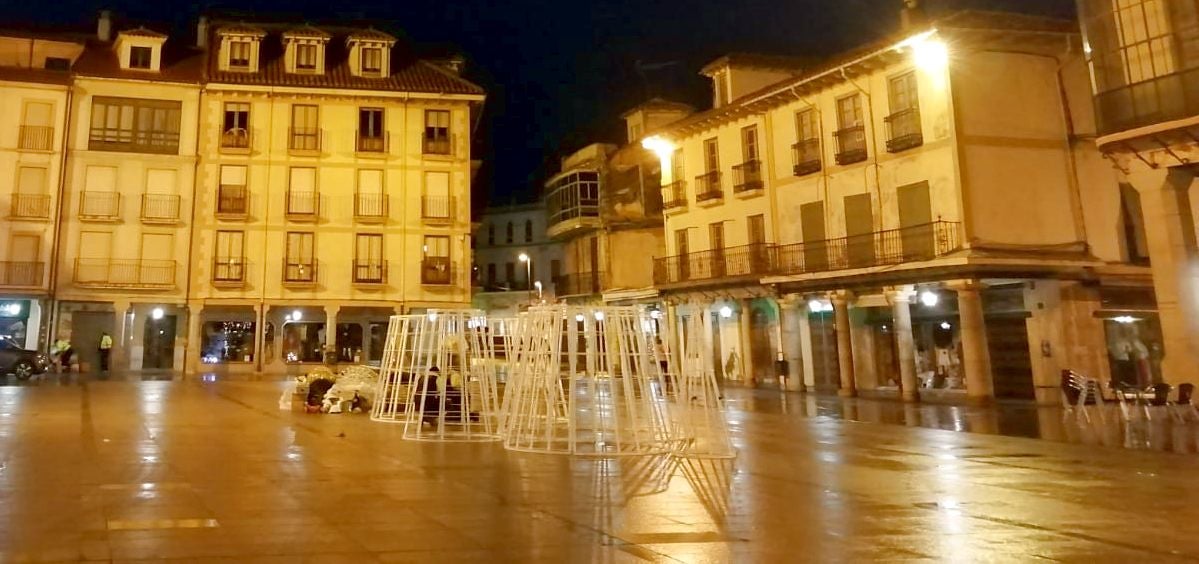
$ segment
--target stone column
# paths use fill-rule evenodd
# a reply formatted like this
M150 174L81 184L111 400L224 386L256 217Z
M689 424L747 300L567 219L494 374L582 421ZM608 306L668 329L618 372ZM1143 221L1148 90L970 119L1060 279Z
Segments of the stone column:
M1196 241L1196 229L1189 192L1195 178L1188 170L1177 167L1152 170L1130 175L1128 179L1140 195L1164 347L1162 374L1164 382L1176 385L1192 379L1199 362L1199 284L1199 245Z
M788 369L786 390L802 391L804 387L803 373L804 366L801 348L802 331L800 327L801 319L806 312L804 303L798 294L789 294L779 301L780 315L780 348L784 358L788 363Z
M255 336L254 359L257 372L262 372L265 364L271 360L266 357L265 344L265 336L268 320L266 316L268 307L264 303L260 303L253 306L255 314Z
M962 347L962 359L968 400L979 403L986 403L994 399L994 391L980 290L982 286L977 280L964 280L947 285L957 293Z
M112 336L113 345L109 358L109 371L113 372L123 368L128 370L128 357L131 344L131 330L127 325L126 320L131 304L129 300L113 300L114 324ZM82 345L98 348L99 342ZM99 371L98 364L94 370Z
M902 395L903 400L910 402L919 401L919 392L915 360L915 345L912 331L910 305L915 294L914 290L909 287L891 290L887 295L893 309L893 324L896 340L901 381Z
M757 381L755 373L755 366L753 361L752 322L752 299L741 299L739 303L738 322L738 330L741 353L741 369L744 382L750 385L756 385Z
M805 362L802 363L802 385L800 389L811 392L816 390L815 375L815 358L812 345L812 335L810 321L810 313L807 305L801 303L797 316L799 333L799 342L801 355Z
M848 311L851 295L847 292L835 292L830 298L834 311L840 378L840 388L838 392L840 396L847 397L856 396L856 386L852 345L852 329Z
M184 374L191 374L199 371L202 341L201 328L201 316L203 308L203 304L199 302L189 302L187 306L188 319L187 326L187 335L185 343L183 369Z
M337 353L337 316L341 306L324 306L326 320L325 321L325 342L325 349L326 353L330 351Z
M665 342L672 366L677 370L681 370L683 359L681 355L681 331L679 325L677 310L677 305L671 302L666 302L665 323L666 329Z

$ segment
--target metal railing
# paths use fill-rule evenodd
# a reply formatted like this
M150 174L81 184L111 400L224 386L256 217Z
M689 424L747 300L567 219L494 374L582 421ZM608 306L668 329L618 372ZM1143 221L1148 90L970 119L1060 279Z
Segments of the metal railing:
M168 194L143 194L141 202L141 211L140 216L143 220L151 222L173 222L178 220L180 216L180 196Z
M936 221L927 224L838 238L778 246L776 253L775 274L799 274L899 264L933 259L961 249L960 222Z
M383 284L386 280L386 261L376 260L354 260L352 264L352 281L356 284Z
M364 220L382 220L386 218L388 214L388 198L386 194L378 193L360 193L355 193L354 210L355 219Z
M387 135L384 133L378 133L374 135L366 134L360 131L356 132L356 151L362 153L383 153L387 152Z
M319 213L319 192L315 191L294 191L289 189L286 193L286 202L285 211L287 216L293 218L306 218L313 219L317 217Z
M452 264L449 257L427 257L422 260L421 269L421 283L428 285L448 285L452 283Z
M423 154L432 155L451 155L453 146L452 137L430 137L424 136L422 139L422 148Z
M553 280L555 294L560 297L567 296L593 295L601 293L606 279L604 272L584 272L564 274Z
M0 286L11 287L32 287L41 286L43 282L44 263L28 261L2 261L0 265Z
M245 150L250 148L250 130L243 128L232 128L222 132L220 139L220 148L225 149L234 149Z
M243 185L219 185L216 206L216 214L228 216L238 216L245 217L248 213L248 200L249 196L247 187Z
M865 128L862 124L837 130L834 134L837 146L835 160L838 165L844 165L861 162L867 159L867 153L865 133Z
M448 221L453 219L453 197L449 196L422 196L421 201L421 217L426 220L431 220Z
M918 108L908 108L894 113L884 118L887 132L887 151L893 153L902 151L921 146L923 142L920 114Z
M82 191L80 197L79 217L83 219L115 220L119 218L121 195L117 192L96 192Z
M1099 133L1105 135L1139 128L1150 125L1184 119L1199 113L1199 68L1191 68L1152 79L1104 91L1095 95L1095 102Z
M322 130L319 128L289 128L288 132L289 138L289 150L296 151L321 151L321 138Z
M664 186L665 194L663 205L663 209L683 209L687 208L688 203L685 180L677 180Z
M820 171L822 167L822 160L820 142L819 138L810 138L798 142L792 145L792 151L793 173L796 176L802 176Z
M761 165L760 161L755 159L733 166L734 180L734 184L733 189L734 193L740 193L762 189L763 185L761 177Z
M776 246L766 243L758 243L743 246L703 251L654 259L654 284L673 284L694 281L712 280L733 277L766 275L770 272Z
M216 258L213 263L213 270L212 281L218 283L239 283L244 282L246 273L246 262L240 258Z
M35 194L13 193L11 197L10 208L10 217L21 219L48 219L50 216L50 208L51 196L46 194Z
M696 201L700 202L723 199L723 190L721 184L721 175L719 171L711 171L695 177L695 183Z
M171 260L117 259L98 258L77 258L75 264L75 283L80 286L120 288L125 287L150 288L170 288L175 286L176 262Z
M48 151L52 149L53 144L54 128L50 126L43 126L21 125L19 128L19 148L26 150Z
M309 258L300 259L284 258L282 279L284 283L295 284L314 284L317 280L317 264L315 259Z

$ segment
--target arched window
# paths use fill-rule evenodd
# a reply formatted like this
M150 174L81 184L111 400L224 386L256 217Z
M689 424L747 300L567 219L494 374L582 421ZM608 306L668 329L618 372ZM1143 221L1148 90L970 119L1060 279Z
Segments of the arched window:
M533 242L533 222L530 220L526 220L525 225L525 242Z
M514 242L514 226L511 221L507 223L506 236L506 243L511 244Z

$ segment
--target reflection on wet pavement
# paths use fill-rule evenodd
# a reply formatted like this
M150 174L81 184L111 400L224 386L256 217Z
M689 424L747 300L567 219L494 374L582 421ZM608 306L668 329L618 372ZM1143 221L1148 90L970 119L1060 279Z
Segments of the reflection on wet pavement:
M727 390L737 460L682 460L666 457L594 459L508 452L495 443L447 444L402 441L400 428L356 415L308 415L277 410L280 381L112 378L108 382L88 379L0 386L0 561L187 559L204 562L264 559L289 563L307 557L336 561L635 562L822 562L936 559L954 561L1191 561L1199 559L1199 523L1190 494L1199 457L984 434L1001 433L1051 437L1038 409L1007 405L990 410L789 395L749 390Z

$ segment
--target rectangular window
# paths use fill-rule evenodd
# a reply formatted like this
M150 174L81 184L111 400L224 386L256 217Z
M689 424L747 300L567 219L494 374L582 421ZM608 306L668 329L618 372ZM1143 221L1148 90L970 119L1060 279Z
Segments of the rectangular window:
M216 213L221 214L244 215L248 212L247 167L243 165L221 165Z
M450 238L446 236L425 236L423 245L422 284L450 284L452 280L450 249Z
M888 91L891 113L884 119L887 131L887 150L893 153L923 145L923 140L918 102L916 76L914 72L909 72L893 77L888 82Z
M762 244L766 243L765 225L764 220L764 215L759 214L747 217L748 242L752 245Z
M561 261L557 259L552 259L550 264L551 274L551 280L557 280L561 275Z
M495 246L495 227L493 224L489 224L487 228L487 238L489 246Z
M671 163L672 171L672 181L677 182L683 181L685 172L683 157L683 152L681 148L678 148L674 150Z
M382 70L382 49L377 47L363 47L361 50L361 68L363 73L380 74Z
M320 150L319 108L315 105L308 105L294 104L292 108L291 131L289 148L295 150L305 150L309 151Z
M129 67L135 69L150 69L152 65L151 61L152 57L152 49L148 47L131 46L130 50Z
M758 138L756 126L749 126L741 129L741 134L743 157L743 162L751 162L759 160Z
M675 248L676 255L684 255L688 254L689 250L688 231L685 229L679 229L674 232Z
M383 241L383 234L357 234L356 238L353 281L357 283L380 283L384 282Z
M317 46L310 44L298 44L296 47L296 68L300 70L315 70L317 66Z
M490 262L487 266L487 282L489 286L495 286L497 282L497 273L496 264Z
M724 226L723 222L716 222L709 225L710 249L715 250L721 250L725 247Z
M380 108L359 108L357 151L362 152L386 152L384 121L384 110Z
M380 169L360 169L357 174L357 187L355 207L355 216L359 218L384 218L387 214L387 200L384 190L384 171Z
M421 205L421 218L435 220L447 220L453 217L453 202L449 194L450 174L444 171L425 171L424 176L424 184ZM509 243L514 242L509 239Z
M250 104L242 102L226 102L224 105L223 126L221 141L221 148L249 148L249 120Z
M838 123L839 129L846 129L863 125L863 120L861 98L857 93L837 100L838 116Z
M703 145L705 161L705 172L711 173L719 171L720 167L719 160L718 144L716 138L711 138L704 141Z
M93 97L91 123L89 133L89 149L111 151L170 154L178 152L181 111L181 101L105 97Z
M863 118L862 97L857 93L837 100L837 109L838 129L835 134L837 145L836 160L837 164L844 165L865 161L868 157L865 140L865 131Z
M239 41L235 40L229 42L229 52L228 67L238 69L246 69L250 67L251 47L250 41Z
M216 231L213 272L213 281L244 281L244 233L240 231L222 231Z
M315 282L316 278L314 251L314 233L308 232L287 232L286 237L286 245L284 271L284 282Z
M46 57L44 60L44 68L48 70L61 71L70 71L71 60L67 58L57 57Z
M446 110L425 110L424 154L451 154L450 128L450 112Z
M525 225L525 242L528 243L533 241L533 224L531 220L526 220Z
M515 286L516 281L515 266L514 262L507 262L505 265L505 282L510 286Z
M899 76L891 77L888 88L890 109L893 114L906 110L912 110L918 108L916 76L914 72L908 72Z
M35 194L40 195L46 193L47 181L47 169L43 167L27 167L23 166L19 167L18 176L17 193L22 194Z
M289 171L289 187L287 192L286 213L293 216L308 216L313 217L318 214L319 198L316 182L316 169L308 167L291 167Z

